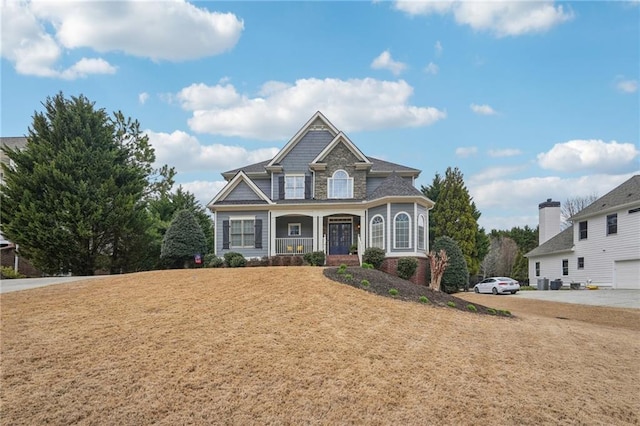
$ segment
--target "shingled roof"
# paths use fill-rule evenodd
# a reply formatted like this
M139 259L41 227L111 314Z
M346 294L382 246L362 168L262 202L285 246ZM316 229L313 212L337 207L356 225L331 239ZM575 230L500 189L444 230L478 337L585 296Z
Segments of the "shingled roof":
M640 201L640 175L635 175L605 195L599 198L591 204L570 218L572 222L603 212L607 211L618 206L624 205Z
M524 255L526 257L532 257L570 251L574 245L573 240L573 225L572 225L547 241Z
M380 185L375 189L367 199L369 200L373 200L391 196L420 196L424 197L424 195L412 185L394 172L391 175L384 179Z

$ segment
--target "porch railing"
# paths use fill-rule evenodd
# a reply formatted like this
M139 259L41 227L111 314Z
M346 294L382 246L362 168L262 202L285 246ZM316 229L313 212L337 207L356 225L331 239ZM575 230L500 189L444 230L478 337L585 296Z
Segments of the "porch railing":
M313 250L313 238L276 238L276 255L300 255L314 251Z

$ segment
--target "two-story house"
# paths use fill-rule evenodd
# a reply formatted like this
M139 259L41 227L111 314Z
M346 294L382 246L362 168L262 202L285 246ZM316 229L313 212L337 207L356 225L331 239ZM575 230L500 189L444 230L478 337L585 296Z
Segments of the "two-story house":
M229 251L239 252L247 258L286 255L299 255L314 251L323 251L329 256L348 254L354 245L361 253L368 247L380 247L390 259L407 256L419 258L425 266L428 249L428 231L429 211L435 204L415 188L415 180L419 174L419 170L366 156L344 133L340 131L321 113L317 112L311 118L272 159L222 173L228 183L207 206L215 215L216 238L215 253L220 256Z
M525 255L529 260L529 277L531 283L537 283L539 279L547 278L553 280L560 279L566 287L572 282L584 284L589 283L605 288L626 289L640 289L640 175L635 175L570 218L573 225L560 232L560 203L549 199L539 205L539 246Z

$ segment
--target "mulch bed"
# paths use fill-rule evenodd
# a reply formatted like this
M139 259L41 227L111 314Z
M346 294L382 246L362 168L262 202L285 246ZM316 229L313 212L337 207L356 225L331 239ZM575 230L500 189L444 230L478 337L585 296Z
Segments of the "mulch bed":
M510 312L477 304L472 304L476 310L474 311L468 307L471 303L447 293L434 291L426 286L415 284L411 282L375 269L367 269L360 267L347 267L343 274L339 272L339 268L324 268L324 275L329 279L355 287L378 295L395 299L442 307L487 315L513 316ZM391 289L398 290L396 295L389 294ZM419 299L423 296L429 300L425 303ZM362 285L363 280L369 281L369 285ZM449 302L453 302L456 306L451 306Z

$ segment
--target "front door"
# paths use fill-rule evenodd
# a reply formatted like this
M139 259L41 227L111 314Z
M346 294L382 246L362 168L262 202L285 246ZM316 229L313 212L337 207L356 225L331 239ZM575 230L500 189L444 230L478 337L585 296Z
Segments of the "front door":
M329 255L340 255L349 254L349 250L352 243L352 223L329 223Z

